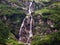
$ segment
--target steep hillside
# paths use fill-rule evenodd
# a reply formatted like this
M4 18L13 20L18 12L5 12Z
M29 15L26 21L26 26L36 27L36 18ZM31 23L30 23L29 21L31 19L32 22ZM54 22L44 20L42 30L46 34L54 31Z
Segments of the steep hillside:
M33 36L32 44L30 45L59 45L60 39L60 35L59 37L60 33L60 4L59 0L51 0L53 1L49 0L34 0L34 2L33 2L35 6L34 8L35 8L34 12L32 13L34 21L33 30L34 38ZM26 15L25 11L26 12L25 10L26 6L25 1L29 1L27 0L1 0L0 3L0 45L10 45L8 44L13 45L18 45L18 40L19 36L18 35L21 24L23 20Z

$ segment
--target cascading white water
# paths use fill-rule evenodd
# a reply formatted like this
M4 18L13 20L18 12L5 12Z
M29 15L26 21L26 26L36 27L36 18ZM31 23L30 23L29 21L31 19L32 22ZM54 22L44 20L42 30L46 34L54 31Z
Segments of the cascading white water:
M31 15L32 11L31 9L32 3L31 1L30 3L29 8L28 12L29 11L28 15Z
M23 40L23 38L27 37L25 38L28 38L26 40L28 41L24 42L28 44L26 45L30 45L31 41L32 36L33 38L32 28L32 24L33 20L32 15L31 16L32 11L31 7L33 2L31 2L33 1L29 2L29 7L27 16L25 17L21 25L19 32L19 41ZM28 25L29 24L28 26L29 28L30 29L26 30L27 27L25 26L27 25L26 21L28 22L29 21ZM26 34L24 35L23 36L24 33L21 33L25 31L28 31L28 34L25 33ZM29 33L29 36L26 35L28 35ZM23 28L24 26L24 30ZM27 19L28 20L26 20L26 19ZM25 36L25 37L24 37L24 36Z

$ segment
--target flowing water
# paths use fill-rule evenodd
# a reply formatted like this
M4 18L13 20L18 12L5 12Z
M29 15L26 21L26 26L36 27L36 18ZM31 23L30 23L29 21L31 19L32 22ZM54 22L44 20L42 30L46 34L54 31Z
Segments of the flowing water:
M28 13L27 15L24 19L21 25L19 32L19 43L21 41L22 42L26 45L30 45L33 35L32 30L32 26L33 18L31 14L32 13L32 9L31 9L33 2L31 2L33 1L29 2Z

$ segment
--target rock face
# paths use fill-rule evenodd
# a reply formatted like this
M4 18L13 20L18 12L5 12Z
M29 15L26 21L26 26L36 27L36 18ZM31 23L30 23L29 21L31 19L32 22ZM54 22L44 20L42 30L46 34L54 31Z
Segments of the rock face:
M28 43L30 43L31 39L28 40L28 38L30 34L29 31L30 31L30 21L31 21L31 17L29 17L27 18L27 16L24 21L23 27L21 28L22 30L21 29L19 33L21 34L19 36L20 36L20 39L19 40L25 43L28 41ZM32 36L32 34L31 35ZM33 22L32 22L33 23ZM31 37L30 38L31 38Z
M34 1L28 2L28 4L29 4L27 8L28 9L27 12L28 12L26 17L24 19L21 25L19 32L19 41L21 41L25 43L27 43L27 45L30 45L31 41L31 39L33 36L32 30L32 26L33 18L31 14L33 10L32 8L33 2Z
M50 34L56 31L53 30L55 30L54 27L55 24L54 21L53 21L49 19L47 19L43 20L43 17L40 15L36 15L38 16L34 16L34 25L35 25L33 29L34 29L33 32L34 36L37 32L38 35L42 33L45 35L46 34Z

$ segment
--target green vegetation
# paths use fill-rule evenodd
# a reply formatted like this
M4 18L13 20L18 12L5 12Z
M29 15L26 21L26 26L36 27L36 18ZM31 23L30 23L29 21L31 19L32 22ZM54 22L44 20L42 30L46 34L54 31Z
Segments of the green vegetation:
M46 7L40 10L35 11L36 16L38 14L42 14L43 18L45 19L45 18L53 20L56 24L55 25L58 29L60 22L59 24L60 20L60 5L59 7L60 2L56 2L51 5L49 6L53 6L53 9L52 7L48 8L50 7ZM56 7L54 7L54 6L55 6Z
M58 32L53 33L46 35L41 35L43 36L39 35L35 35L33 38L32 45L59 45L60 43L59 44L60 40L60 35L59 37L60 33L59 35L60 31L60 25L59 27L60 23L59 24L60 20L60 4L59 6L60 2L57 2L53 3L53 4L49 6L36 11L35 10L35 15L39 14L42 15L43 19L49 19L54 21L55 23L54 28L58 29ZM50 8L50 6L51 6L51 7ZM53 6L53 7L52 8L52 6Z
M5 3L0 3L0 45L23 45L23 44L18 44L18 40L16 36L18 33L22 21L24 19L25 16L25 13L24 12L25 10L23 10L19 8L16 8L16 7L12 7L9 5ZM55 25L54 25L54 28L56 28L58 30L58 32L55 32L50 34L47 34L47 35L41 35L40 34L38 35L36 34L34 35L31 45L60 45L59 42L60 42L60 2L54 2L51 4L47 6L46 6L44 8L37 10L34 12L33 16L40 15L42 16L42 21L44 19L45 20L45 19L50 19L51 20L54 21ZM37 24L39 27L41 27L43 32L45 31L45 29L49 27L49 25L47 25L45 26L43 25L44 26ZM16 3L17 2L17 0L7 0L11 2L13 2ZM48 3L47 2L50 2L50 0L46 1L43 0L42 2ZM4 20L4 16L6 16L6 20ZM18 3L17 5L20 5L20 3ZM36 33L36 30L34 30L35 32ZM36 0L36 1L39 1L39 0ZM22 4L22 3L21 3ZM23 5L22 5L23 6ZM45 23L44 23L45 24ZM51 28L51 27L50 27Z
M8 26L6 25L0 20L0 41L1 39L0 44L4 45L6 43L7 39L9 36L9 31L10 31Z
M60 32L57 32L58 33L48 34L50 35L41 36L37 35L33 37L32 45L59 45L60 43L59 44L60 40L60 36L59 38L60 33L59 35Z
M23 10L20 10L16 8L11 7L8 5L4 4L0 4L0 15L8 15L19 14L23 14L24 13Z

